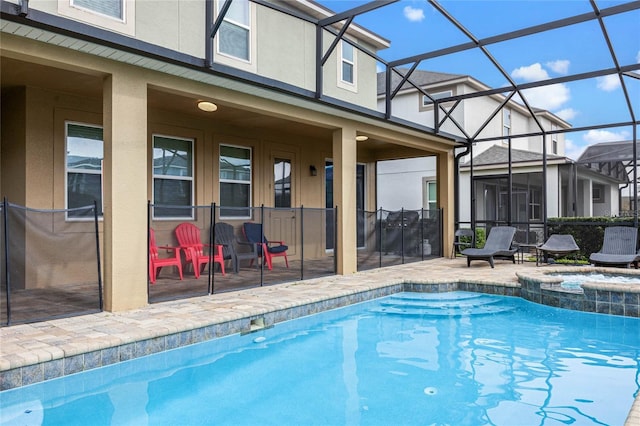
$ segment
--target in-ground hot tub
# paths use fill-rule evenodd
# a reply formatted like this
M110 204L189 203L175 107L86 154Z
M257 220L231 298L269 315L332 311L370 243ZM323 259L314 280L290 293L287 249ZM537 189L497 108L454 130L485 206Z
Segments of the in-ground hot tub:
M521 286L521 297L539 303L569 309L634 317L640 317L640 270L630 269L582 267L569 267L537 268L516 273ZM580 279L580 283L567 284L564 277L569 275Z

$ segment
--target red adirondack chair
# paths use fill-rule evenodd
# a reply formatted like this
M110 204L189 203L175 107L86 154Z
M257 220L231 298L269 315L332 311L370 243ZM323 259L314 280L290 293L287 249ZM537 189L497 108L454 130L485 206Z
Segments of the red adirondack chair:
M205 265L209 263L210 257L212 258L214 264L219 263L223 277L225 273L223 251L223 245L206 245L201 242L200 229L191 223L182 223L176 227L175 232L176 237L181 248L185 254L186 263L191 263L197 279L203 271ZM211 248L213 252L211 255L205 251L205 247Z
M156 244L155 233L153 229L149 229L149 275L151 283L155 284L156 280L161 268L165 266L175 266L178 270L181 281L183 278L182 267L182 263L180 255L180 248L178 247L163 246L159 247ZM173 253L172 257L161 258L159 255L159 248Z

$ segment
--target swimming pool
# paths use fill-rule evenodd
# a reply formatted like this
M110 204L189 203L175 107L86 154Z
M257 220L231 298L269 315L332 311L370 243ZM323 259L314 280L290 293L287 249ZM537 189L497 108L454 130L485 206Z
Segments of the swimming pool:
M3 424L301 424L454 424L458 425L507 424L623 424L640 386L640 319L584 313L534 304L518 298L463 292L429 294L403 293L279 324L267 330L218 339L0 393L0 419Z

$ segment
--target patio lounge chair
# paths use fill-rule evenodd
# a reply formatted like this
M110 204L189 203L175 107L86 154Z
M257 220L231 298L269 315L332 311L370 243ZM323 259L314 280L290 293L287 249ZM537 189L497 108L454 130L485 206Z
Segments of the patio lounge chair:
M554 234L549 237L545 243L537 247L537 250L541 252L544 260L546 260L548 256L561 256L579 252L580 250L572 235L566 234ZM538 258L536 255L537 265L538 263Z
M222 246L224 261L228 260L232 261L234 273L238 273L239 271L241 260L251 260L251 265L255 259L257 265L258 259L258 251L256 245L251 243L240 241L236 238L233 227L231 224L223 222L217 222L214 226L214 243ZM244 245L248 247L248 251L240 252L236 249L236 244L240 245Z
M460 253L467 257L467 265L469 268L471 260L481 260L488 261L492 268L494 268L494 259L511 259L515 264L515 256L517 248L511 248L516 231L516 227L506 226L496 226L491 229L485 243L484 248L467 248Z
M182 264L179 247L163 246L158 247L156 244L155 233L153 229L149 229L149 278L151 283L155 284L158 275L162 267L167 266L176 266L181 281L183 279ZM167 252L173 252L173 256L164 258L159 257L159 249L167 250Z
M243 225L243 229L244 235L247 241L253 244L257 247L258 255L263 257L266 261L267 267L270 271L272 268L272 258L281 256L284 257L287 269L289 267L287 255L288 246L282 241L270 241L263 235L263 225L259 223L249 222L245 222Z
M637 248L637 228L633 227L619 226L612 226L605 229L602 247L599 252L590 254L590 262L595 266L617 266L630 267L631 262L637 266L638 259Z
M192 264L195 277L198 278L203 271L206 264L212 259L213 263L219 263L223 277L225 273L223 254L223 247L220 245L206 245L201 242L200 229L191 223L182 223L176 227L175 232L176 237L181 248L185 254L186 263ZM207 253L205 246L214 250L212 254Z

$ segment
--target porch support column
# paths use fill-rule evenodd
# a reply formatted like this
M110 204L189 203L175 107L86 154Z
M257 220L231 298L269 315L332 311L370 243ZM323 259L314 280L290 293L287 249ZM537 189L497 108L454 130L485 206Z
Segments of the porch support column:
M438 207L442 209L442 248L441 255L445 257L451 252L455 227L454 204L458 201L454 191L454 150L437 155L437 186ZM473 184L471 183L471 191L473 191Z
M103 89L104 159L103 167L104 239L104 295L105 309L109 311L121 311L141 307L147 305L147 167L147 84L135 71L127 69L113 74L105 79Z
M337 273L343 275L355 273L357 269L357 228L356 217L357 213L356 194L356 166L357 152L355 139L356 135L356 129L348 127L333 131L333 182L334 202L338 209L337 214L337 241L335 253L337 263Z

